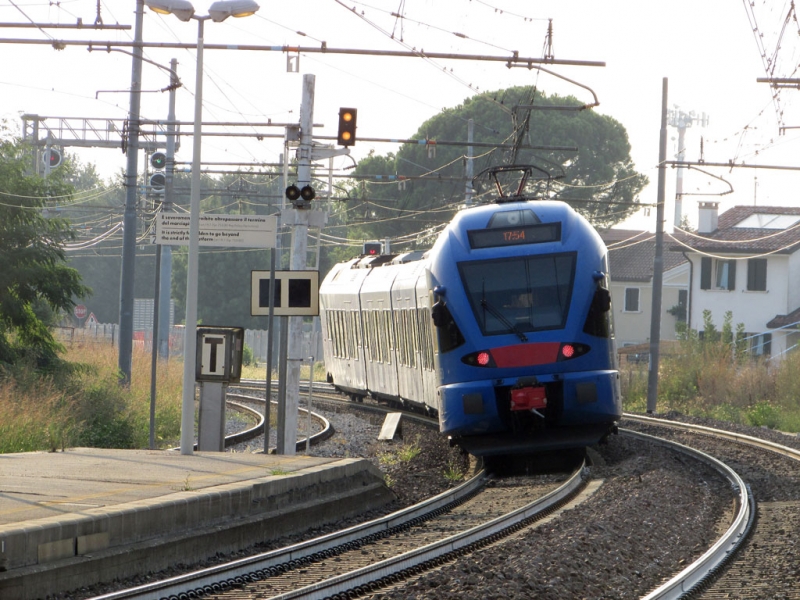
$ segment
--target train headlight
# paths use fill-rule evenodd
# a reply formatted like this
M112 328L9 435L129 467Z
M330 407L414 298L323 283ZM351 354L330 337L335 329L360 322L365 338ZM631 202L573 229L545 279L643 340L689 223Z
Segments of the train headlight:
M563 361L573 359L584 355L589 352L590 348L589 345L577 343L562 343L559 349L557 361Z
M481 350L462 357L462 362L470 366L493 368L497 366L493 357L492 356L490 351L486 350Z

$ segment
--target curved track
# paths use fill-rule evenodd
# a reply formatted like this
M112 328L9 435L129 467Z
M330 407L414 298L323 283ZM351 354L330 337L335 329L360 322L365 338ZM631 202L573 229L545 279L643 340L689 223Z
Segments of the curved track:
M694 446L707 448L745 473L759 506L753 508L755 521L748 534L728 557L723 566L696 586L693 598L800 598L797 583L800 579L796 542L800 532L800 451L775 442L739 433L698 425L638 415L626 414L625 419L642 428L658 428L659 435L670 435ZM721 446L719 441L732 442Z

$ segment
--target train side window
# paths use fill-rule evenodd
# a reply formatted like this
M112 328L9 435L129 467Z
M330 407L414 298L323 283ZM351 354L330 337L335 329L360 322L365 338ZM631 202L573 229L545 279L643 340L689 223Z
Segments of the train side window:
M360 314L354 310L349 311L350 317L350 323L353 334L354 352L353 356L357 358L359 356L355 353L355 349L361 347L361 342L362 334L360 324Z
M387 345L388 347L387 333L383 311L376 312L378 335L379 361L386 363Z
M405 355L405 330L401 321L403 316L404 310L395 310L394 315L395 329L397 333L398 348L397 349L397 364L403 366L408 366L408 364Z
M383 310L383 331L385 332L384 357L384 362L387 364L391 364L391 351L395 348L393 332L393 324L390 310Z
M333 345L334 355L337 357L341 357L339 333L338 312L337 310L333 310L331 316L333 323Z
M380 334L378 328L378 324L377 311L371 310L369 313L371 352L371 359L376 362L380 361Z
M345 321L346 315L345 310L340 310L342 311L338 311L338 317L339 325L341 333L341 346L342 356L346 358L350 358L351 357L348 340L349 336Z
M418 340L417 324L412 310L407 310L405 313L408 336L407 350L409 357L409 363L412 368L416 368L417 365L416 350L419 347Z
M348 358L354 358L356 357L354 341L355 335L354 327L353 326L352 311L343 311L343 324L345 328L346 336L346 345Z
M419 326L421 333L422 331L421 341L422 345L423 367L432 370L434 369L433 346L431 332L431 316L428 308L425 308L420 311Z
M330 335L333 351L334 356L338 357L339 355L337 344L337 327L336 310L332 310L329 314L330 318L329 327L330 331Z
M365 360L372 360L372 351L370 319L370 311L365 311L361 313L362 317L363 332L363 343L365 351Z

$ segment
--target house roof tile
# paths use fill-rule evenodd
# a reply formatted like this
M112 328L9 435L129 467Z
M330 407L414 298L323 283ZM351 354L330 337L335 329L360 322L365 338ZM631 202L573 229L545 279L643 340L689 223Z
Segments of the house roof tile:
M800 308L798 308L788 314L784 315L777 315L767 323L767 328L774 329L785 327L800 322Z
M703 234L698 237L690 236L686 241L690 247L700 252L716 254L722 253L729 254L776 253L791 254L800 248L800 223L783 230L769 228L749 227L735 227L738 223L755 214L779 215L793 215L800 216L800 208L792 207L737 206L719 215L718 226L714 232ZM670 250L678 250L677 245L671 245Z
M652 280L655 252L655 234L647 231L612 229L606 229L599 232L609 251L609 268L612 281L646 282ZM664 271L674 268L687 261L682 252L669 249L671 236L665 234L663 248L663 259Z

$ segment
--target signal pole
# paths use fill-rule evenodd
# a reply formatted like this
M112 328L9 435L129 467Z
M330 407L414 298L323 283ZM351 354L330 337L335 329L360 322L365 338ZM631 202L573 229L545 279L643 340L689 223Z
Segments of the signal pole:
M302 351L303 317L288 317L285 386L282 385L285 377L281 376L281 388L279 392L277 438L277 454L295 455L296 450L299 401L300 365L306 357ZM315 83L315 75L308 74L303 77L302 97L300 115L300 136L297 154L297 188L308 189L311 183L311 161L349 153L349 149L313 148L313 114ZM309 227L323 227L328 216L325 211L311 210L313 195L311 199L293 200L293 208L285 207L281 214L281 225L292 227L290 270L304 270L307 264L308 232Z
M294 455L296 451L298 409L299 405L299 373L302 360L302 317L289 317L286 380L285 390L286 396L284 402L279 402L277 453ZM300 143L297 153L297 187L302 188L311 182L311 161L315 80L315 75L304 75L303 82L300 115ZM296 208L282 211L282 223L293 225L291 243L290 270L305 270L307 259L307 242L310 211L306 208Z
M160 279L161 284L158 301L159 305L158 348L159 356L163 359L169 358L170 310L172 262L172 246L163 244L162 249ZM169 99L167 134L164 201L162 207L162 211L169 212L173 211L174 187L174 160L176 141L175 132L176 88L178 84L177 71L177 60L173 58L170 62L170 69L171 87Z

